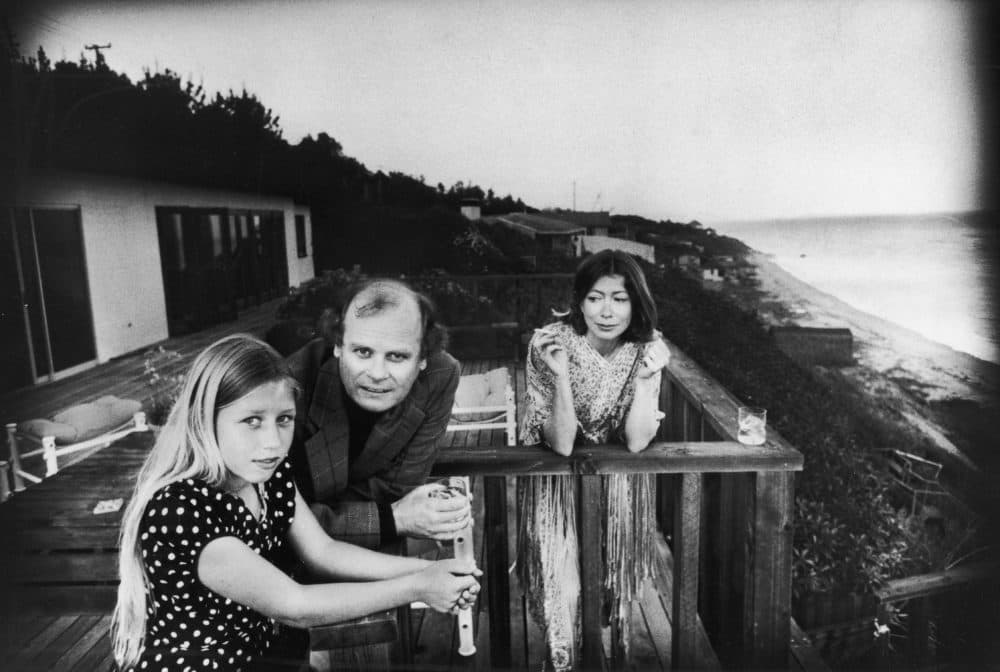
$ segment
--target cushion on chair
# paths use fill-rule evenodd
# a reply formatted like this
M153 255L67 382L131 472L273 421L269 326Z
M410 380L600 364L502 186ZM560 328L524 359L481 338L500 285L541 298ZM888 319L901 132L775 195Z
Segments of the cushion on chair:
M91 402L77 405L69 408L53 416L51 420L32 420L19 424L18 429L39 436L54 435L57 445L85 441L121 426L131 419L134 414L142 409L141 402L129 399L120 399L110 394Z
M77 429L74 425L56 422L48 419L39 418L25 421L18 423L17 430L19 433L31 435L40 438L47 436L53 436L57 443L64 444L76 441Z
M462 375L456 392L454 405L458 408L485 406L503 406L506 402L505 392L509 381L509 376L506 368L501 367L482 374ZM502 411L477 413L463 413L455 419L461 422L481 421L497 417Z

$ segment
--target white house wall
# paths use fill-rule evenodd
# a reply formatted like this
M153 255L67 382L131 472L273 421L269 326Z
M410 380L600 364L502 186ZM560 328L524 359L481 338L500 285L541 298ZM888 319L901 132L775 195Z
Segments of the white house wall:
M652 245L637 242L629 240L605 236L590 235L581 237L584 251L595 253L607 249L621 250L632 255L637 256L651 263L655 263L655 251Z
M168 338L167 318L155 210L159 206L205 207L242 209L283 210L284 216L290 287L314 276L309 211L299 207L298 212L307 216L307 257L297 258L294 219L296 207L290 199L107 176L83 175L63 175L35 181L21 190L20 205L35 207L79 207L98 362L104 361L145 347Z
M305 225L306 247L307 256L298 258L296 234L293 217L286 212L285 217L285 228L286 250L288 263L289 287L295 287L315 276L312 233L311 214L309 209L301 206L295 206L293 214L305 216Z

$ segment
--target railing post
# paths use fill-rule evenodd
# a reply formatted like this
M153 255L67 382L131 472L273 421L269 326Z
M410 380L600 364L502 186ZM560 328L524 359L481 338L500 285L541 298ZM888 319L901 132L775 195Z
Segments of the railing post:
M6 428L8 439L10 458L10 462L14 491L19 492L23 491L25 487L22 477L20 473L21 469L20 457L17 445L16 433L17 423L7 423Z
M910 600L908 607L908 628L906 649L908 661L915 669L923 667L929 662L930 650L929 642L930 638L929 621L930 607L930 598L926 596Z
M748 540L748 556L746 564L746 587L744 597L744 650L752 668L787 668L790 642L793 476L792 472L756 472L750 516L750 531L752 538Z
M603 580L601 542L602 535L601 506L601 477L594 475L583 475L579 477L579 501L580 523L579 535L581 570L581 600L580 609L582 616L582 668L588 670L599 670L604 668L601 620L600 616L603 610Z
M680 487L675 488L673 554L674 552L672 660L673 669L691 669L697 665L698 598L701 495L702 491L702 475L698 473L685 473L680 476Z
M4 502L11 496L10 488L8 480L9 464L7 461L0 461L0 503Z
M485 577L489 614L491 665L499 669L511 668L511 632L508 607L511 599L507 570L508 556L508 542L506 484L506 478L502 476L484 476L484 525L485 529L484 546L488 565Z

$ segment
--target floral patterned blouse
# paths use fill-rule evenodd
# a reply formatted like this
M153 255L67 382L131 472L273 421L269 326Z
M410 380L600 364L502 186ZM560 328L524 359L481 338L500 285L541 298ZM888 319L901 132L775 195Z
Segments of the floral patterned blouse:
M571 326L561 321L545 326L545 330L556 334L568 354L568 367L575 411L578 422L578 442L593 444L624 441L623 428L625 418L634 396L634 377L645 351L646 343L623 342L608 360L592 346L585 336L578 335ZM522 442L529 445L543 443L542 426L551 415L555 381L553 374L541 357L537 344L538 336L536 332L529 344L526 366L526 400L519 433Z

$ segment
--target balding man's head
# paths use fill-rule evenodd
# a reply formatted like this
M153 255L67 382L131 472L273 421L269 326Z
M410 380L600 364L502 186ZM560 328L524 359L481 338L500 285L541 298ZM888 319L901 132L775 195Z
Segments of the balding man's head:
M328 334L336 346L341 346L343 342L345 322L350 319L362 320L390 311L399 311L399 318L407 320L411 318L419 321L420 347L420 355L422 359L441 351L446 347L446 333L442 325L438 323L434 304L424 295L415 291L405 283L395 279L373 278L353 285L344 296L336 322L332 326L332 333Z
M379 313L385 310L399 308L406 310L412 310L415 316L419 316L419 309L418 300L415 292L401 282L392 280L375 280L363 286L345 306L344 317L351 316L362 319Z

